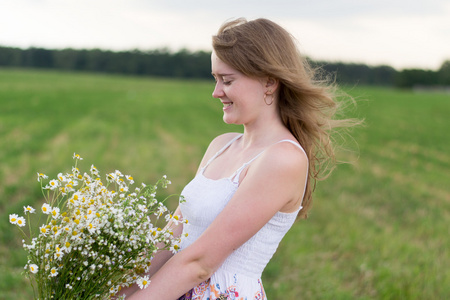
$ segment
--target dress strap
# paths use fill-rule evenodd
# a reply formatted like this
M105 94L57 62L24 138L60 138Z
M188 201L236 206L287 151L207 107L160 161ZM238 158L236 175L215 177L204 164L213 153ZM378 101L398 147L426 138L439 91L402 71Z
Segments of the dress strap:
M211 157L205 165L201 168L201 170L202 174L204 170L208 167L211 162L221 154L234 142L241 137L242 137L243 134L240 134L238 135L232 139L224 146L217 152L216 153L213 157Z
M269 146L263 150L258 154L250 160L242 165L239 169L236 170L230 178L234 183L239 183L239 179L241 172L255 160L263 153L271 146ZM299 143L289 139L283 139L271 145L274 145L283 142L288 142L298 147L305 155L308 159L308 157L305 151L301 145Z

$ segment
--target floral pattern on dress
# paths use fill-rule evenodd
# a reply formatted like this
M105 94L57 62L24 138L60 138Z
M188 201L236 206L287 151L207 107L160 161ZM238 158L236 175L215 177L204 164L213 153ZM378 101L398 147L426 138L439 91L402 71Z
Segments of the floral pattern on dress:
M257 280L260 287L260 290L256 292L252 298L245 297L240 297L238 287L234 284L227 287L223 293L219 283L211 283L211 278L192 289L184 295L177 300L267 300L263 286L261 280Z
M179 298L179 300L197 300L204 299L203 297L208 289L210 284L210 279L209 279L206 281L201 283L186 293L186 294ZM204 300L210 300L210 298L209 297Z

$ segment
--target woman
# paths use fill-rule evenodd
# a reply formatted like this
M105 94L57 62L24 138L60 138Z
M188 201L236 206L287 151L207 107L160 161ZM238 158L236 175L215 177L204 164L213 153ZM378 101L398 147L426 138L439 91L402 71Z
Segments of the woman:
M331 128L346 124L331 120L337 107L331 89L314 82L289 33L275 23L265 19L259 19L248 22L241 19L225 23L213 39L212 73L216 81L213 97L223 102L223 119L227 124L243 124L244 133L229 133L218 136L209 145L195 177L185 188L182 193L186 200L175 212L189 221L188 225L173 226L174 234L189 233L180 252L172 256L167 252L160 252L152 263L151 282L148 288L135 292L129 299L266 299L261 280L262 271L274 253L280 241L299 215L305 217L310 205L314 182L322 170L323 163L334 158L329 136Z

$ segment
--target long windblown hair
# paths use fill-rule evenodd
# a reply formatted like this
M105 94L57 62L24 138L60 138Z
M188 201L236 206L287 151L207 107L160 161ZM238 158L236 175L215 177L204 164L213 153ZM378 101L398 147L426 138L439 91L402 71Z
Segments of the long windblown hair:
M312 202L312 193L315 187L316 181L327 177L335 164L335 157L332 136L334 129L350 127L357 121L350 119L336 119L336 115L341 106L337 94L336 86L327 80L318 79L315 71L309 65L306 59L300 53L293 37L283 28L277 24L267 19L258 19L250 21L241 18L227 22L220 28L217 35L213 36L213 48L217 56L224 62L247 76L255 78L270 77L279 80L279 86L276 97L279 113L284 124L301 144L307 154L309 161L309 172L305 195L299 217L306 217Z

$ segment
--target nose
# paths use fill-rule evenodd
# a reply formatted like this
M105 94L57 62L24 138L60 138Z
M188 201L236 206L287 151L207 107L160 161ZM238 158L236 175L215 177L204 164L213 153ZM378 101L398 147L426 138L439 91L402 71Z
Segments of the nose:
M218 82L217 81L214 89L212 93L212 96L215 98L219 98L223 96L224 94L221 84Z

